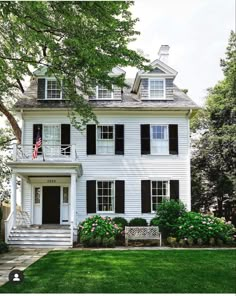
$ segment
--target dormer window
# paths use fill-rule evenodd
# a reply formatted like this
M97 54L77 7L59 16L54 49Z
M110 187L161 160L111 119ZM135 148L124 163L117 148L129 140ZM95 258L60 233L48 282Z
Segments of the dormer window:
M103 86L97 86L96 89L96 99L113 99L113 91L112 91L108 89Z
M45 98L48 99L62 99L62 91L60 83L54 78L48 78L46 79L45 92Z
M165 79L155 78L149 78L149 98L152 99L165 99Z

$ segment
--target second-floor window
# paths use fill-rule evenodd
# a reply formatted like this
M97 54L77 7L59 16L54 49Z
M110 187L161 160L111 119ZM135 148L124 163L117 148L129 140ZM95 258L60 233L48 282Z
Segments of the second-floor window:
M103 86L97 86L96 89L96 99L112 99L113 97L113 92L105 87Z
M100 154L114 154L114 148L115 144L114 137L114 126L112 125L99 125L101 126L97 126L97 153Z
M46 78L45 96L48 99L61 99L62 97L61 85L60 84L57 80L52 78L48 78L47 80Z
M165 97L165 80L163 79L149 79L149 98L152 99L164 99Z
M169 154L169 143L168 130L168 126L166 125L152 125L151 128L151 154Z

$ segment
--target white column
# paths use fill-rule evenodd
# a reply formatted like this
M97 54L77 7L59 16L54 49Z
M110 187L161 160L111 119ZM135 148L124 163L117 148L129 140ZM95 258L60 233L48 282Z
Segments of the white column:
M77 192L76 188L77 186L76 182L77 178L77 174L76 173L72 173L71 176L71 190L70 188L71 196L71 222L73 222L74 226L75 227L76 227L75 222L76 224L76 196Z
M11 212L13 212L13 227L17 226L16 225L16 174L14 173L12 174L11 183Z

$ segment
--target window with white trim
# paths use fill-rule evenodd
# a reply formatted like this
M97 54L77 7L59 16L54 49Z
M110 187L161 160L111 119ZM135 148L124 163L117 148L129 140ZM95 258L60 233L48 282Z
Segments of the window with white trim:
M97 181L97 211L100 212L114 212L114 204L115 194L114 181Z
M99 99L112 99L113 97L113 92L105 87L103 86L97 86L96 89L96 98Z
M96 145L97 149L97 154L114 154L115 145L114 136L114 126L112 125L100 125L98 126L97 127L97 141Z
M62 92L60 83L55 79L53 78L47 78L46 81L46 96L44 96L48 99L61 99L62 97Z
M161 99L165 98L165 80L163 79L149 79L149 97L152 99Z
M164 199L169 199L169 181L163 181L159 180L161 181L152 181L151 184L151 197L152 211L156 211L157 210L159 205L161 204Z
M168 125L151 125L151 154L154 154L165 155L169 154L169 144L168 129Z
M50 124L44 124L43 127L43 137L42 141L43 145L43 152L45 156L51 157L60 155L61 149L61 127L60 125Z

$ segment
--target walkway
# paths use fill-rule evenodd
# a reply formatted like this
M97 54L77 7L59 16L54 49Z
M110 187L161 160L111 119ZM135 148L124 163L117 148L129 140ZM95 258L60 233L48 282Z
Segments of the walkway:
M8 281L8 276L11 270L16 269L18 269L22 271L48 253L51 249L21 249L17 248L19 249L11 249L8 253L0 254L0 286L1 286Z

